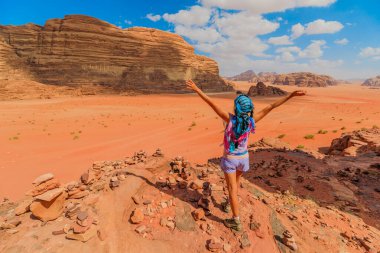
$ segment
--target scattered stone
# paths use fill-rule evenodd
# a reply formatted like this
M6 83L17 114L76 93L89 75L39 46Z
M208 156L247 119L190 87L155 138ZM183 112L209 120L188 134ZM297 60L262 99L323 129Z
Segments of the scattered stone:
M62 228L61 230L54 231L53 230L52 235L58 235L65 234L65 232Z
M169 221L166 223L166 227L167 227L173 230L175 227L175 222L173 221Z
M48 191L59 187L60 185L60 183L55 179L51 179L49 180L44 182L35 187L33 190L29 191L26 195L28 195L35 196L40 195Z
M61 194L64 190L64 188L55 188L57 189L50 190L40 195L34 197L38 200L44 201L48 202L52 200Z
M181 231L194 231L196 227L196 223L195 223L194 219L191 214L191 208L187 205L182 206L184 207L177 206L176 209L175 223L177 228Z
M232 247L229 243L224 243L223 245L223 249L226 253L227 252L231 251Z
M142 222L144 219L144 217L143 210L139 208L136 208L132 213L130 218L132 223L134 224L138 224Z
M84 211L81 211L77 213L77 218L79 221L83 221L88 218L88 213Z
M54 175L51 173L47 173L42 175L41 175L34 180L32 184L36 186L40 185L40 184L45 182L54 178Z
M251 243L248 236L247 232L244 232L241 237L240 240L241 245L239 246L243 249L251 246Z
M291 231L285 230L283 233L283 235L282 242L292 250L295 251L297 251L298 248L296 243L291 233L289 232Z
M80 199L85 197L89 195L90 192L87 190L83 191L80 191L70 196L69 195L69 199Z
M139 226L134 230L138 233L141 234L143 234L145 232L146 228L146 226L145 225L141 225Z
M135 204L139 205L141 202L141 197L140 197L136 195L134 195L133 197L132 195L132 200L133 200Z
M208 242L207 245L207 249L212 252L216 252L221 250L223 249L223 245L221 243L217 242L216 243L214 239L206 241Z
M83 233L78 234L72 233L70 233L66 234L66 238L69 239L76 240L84 242L86 242L92 238L93 237L97 235L97 231L96 227L92 226L90 229Z
M33 201L33 199L29 199L25 200L18 205L15 209L15 214L18 216L30 211L30 206Z
M307 190L312 191L314 191L315 190L313 186L309 184L305 186L304 186Z
M205 213L203 209L201 208L199 209L197 209L192 212L192 214L194 218L195 221L201 220L205 219Z

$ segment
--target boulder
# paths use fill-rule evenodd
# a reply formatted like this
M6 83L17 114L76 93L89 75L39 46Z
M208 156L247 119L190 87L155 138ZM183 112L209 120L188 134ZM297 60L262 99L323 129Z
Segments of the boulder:
M36 200L30 205L30 209L33 215L39 219L43 221L49 221L54 220L59 217L62 213L64 208L64 203L67 196L67 192L62 192L62 193L51 200L50 201Z
M262 82L258 82L256 86L251 86L247 94L249 96L282 96L287 94L287 92L279 88L272 86L267 86Z

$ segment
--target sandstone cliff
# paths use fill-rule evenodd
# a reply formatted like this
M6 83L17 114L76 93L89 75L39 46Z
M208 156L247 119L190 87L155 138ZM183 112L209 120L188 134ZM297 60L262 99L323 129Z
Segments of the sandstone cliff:
M365 86L378 87L380 87L380 74L379 76L365 80L363 84L361 85Z
M14 78L12 72L24 69L32 75L20 75L24 78L32 78L42 83L78 87L89 84L96 84L119 90L137 90L151 92L181 92L186 91L183 84L185 79L192 78L206 91L223 91L232 89L219 76L218 64L212 59L194 54L194 48L178 35L154 29L137 27L126 29L121 29L111 24L91 17L80 15L69 15L61 19L52 19L47 21L44 26L30 24L19 26L0 26L0 41L5 41L0 44L0 79Z
M275 80L277 75L279 75L275 72L260 72L256 77L251 80L252 83L264 82L268 82L271 83Z

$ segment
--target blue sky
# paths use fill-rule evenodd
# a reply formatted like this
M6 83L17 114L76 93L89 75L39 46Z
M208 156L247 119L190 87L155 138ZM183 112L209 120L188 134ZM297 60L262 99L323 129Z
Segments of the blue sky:
M374 0L243 0L201 0L197 1L183 0L170 0L160 1L154 0L134 1L67 0L63 1L19 0L15 1L4 0L0 1L0 25L22 25L30 22L42 25L50 18L62 18L68 14L84 14L104 20L123 28L135 26L152 27L178 33L194 46L197 53L209 56L216 60L219 64L222 75L230 75L250 69L257 72L264 71L289 72L298 71L309 71L331 75L343 79L372 77L380 74L380 1Z

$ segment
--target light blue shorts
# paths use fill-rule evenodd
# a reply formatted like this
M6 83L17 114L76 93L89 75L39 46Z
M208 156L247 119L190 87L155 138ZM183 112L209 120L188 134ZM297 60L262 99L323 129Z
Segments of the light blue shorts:
M231 173L236 173L237 170L244 172L247 172L249 169L249 157L247 156L240 158L232 158L222 157L220 166L223 171L228 174Z

